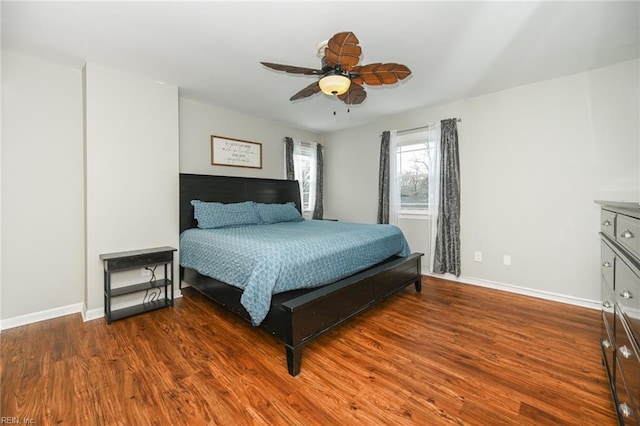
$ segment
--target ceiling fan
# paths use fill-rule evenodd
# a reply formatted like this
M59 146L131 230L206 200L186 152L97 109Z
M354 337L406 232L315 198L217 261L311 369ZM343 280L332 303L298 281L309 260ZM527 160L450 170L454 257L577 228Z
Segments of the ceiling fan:
M374 63L366 65L358 65L362 51L357 38L353 32L339 32L328 40L317 45L318 56L322 59L322 69L317 69L263 62L260 63L272 69L289 73L297 74L321 76L319 80L309 85L292 96L289 101L298 100L312 95L321 91L327 95L336 96L348 105L363 103L366 97L366 93L362 84L374 86L393 84L404 79L412 73L407 66L395 63Z

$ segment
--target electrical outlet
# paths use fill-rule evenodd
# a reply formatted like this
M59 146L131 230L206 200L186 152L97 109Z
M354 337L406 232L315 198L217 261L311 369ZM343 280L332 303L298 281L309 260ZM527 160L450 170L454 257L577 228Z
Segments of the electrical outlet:
M510 266L511 264L511 256L509 255L504 255L503 260L504 265Z
M474 261L478 262L482 262L482 252L475 252L474 255Z
M149 269L143 268L141 270L141 276L143 277L147 277L151 276L151 271Z

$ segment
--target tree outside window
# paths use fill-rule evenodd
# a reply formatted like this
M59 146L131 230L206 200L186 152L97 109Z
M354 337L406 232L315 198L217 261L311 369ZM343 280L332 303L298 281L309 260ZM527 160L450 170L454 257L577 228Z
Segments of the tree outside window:
M312 158L308 154L307 150L306 150L295 156L296 170L299 170L300 176L299 180L301 188L301 199L303 211L307 212L312 210L314 206L310 206L310 196L312 163L311 165Z
M398 185L400 193L400 210L415 213L426 213L429 206L429 177L433 163L434 147L425 140L418 142L414 141L398 144L397 149L397 169Z
M302 208L302 213L305 218L311 218L315 207L315 200L317 165L317 144L295 141L293 156L295 175L295 179L299 182Z

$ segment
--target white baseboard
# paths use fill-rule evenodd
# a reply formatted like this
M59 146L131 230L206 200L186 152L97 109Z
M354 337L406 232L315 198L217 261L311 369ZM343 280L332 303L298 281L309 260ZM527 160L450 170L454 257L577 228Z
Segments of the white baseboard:
M83 322L85 322L101 318L105 317L104 316L104 307L95 308L87 310L86 307L83 306L82 316L83 320Z
M104 306L100 306L102 307L95 308L88 310L84 311L83 317L83 321L85 322L102 318L105 316L104 311ZM140 300L129 300L131 301L112 304L111 309L113 311L126 308L140 304Z
M84 305L80 303L70 305L49 309L6 319L0 321L0 330L4 330L20 326L38 322L51 319L58 317L76 313L81 313Z
M601 310L601 303L600 301L581 298L534 289L508 284L491 281L477 278L464 276L456 277L450 274L446 274L442 275L429 273L428 272L423 274L431 277L442 278L452 281L494 289L533 297L578 306L584 307L597 310Z
M104 316L104 306L101 307L90 309L89 310L83 309L82 313L83 321L85 322L105 317ZM130 301L121 303L113 304L112 307L113 310L125 308L139 304L141 301L132 300ZM182 297L181 291L176 287L174 290L174 299Z
M0 320L0 330L3 330L51 319L79 312L82 316L84 322L104 317L104 306L87 310L83 302L70 305L60 307L23 315L11 318ZM117 309L138 304L135 302L123 303L113 306ZM174 290L174 299L182 297L180 290L176 288Z

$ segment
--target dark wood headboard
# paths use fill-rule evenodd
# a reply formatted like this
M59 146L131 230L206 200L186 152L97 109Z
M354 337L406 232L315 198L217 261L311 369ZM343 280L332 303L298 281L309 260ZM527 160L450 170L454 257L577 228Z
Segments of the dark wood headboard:
M180 232L197 226L194 216L191 200L197 200L213 202L231 203L249 201L264 203L279 203L294 202L297 209L301 212L301 201L298 181L271 179L240 177L190 174L180 173Z

